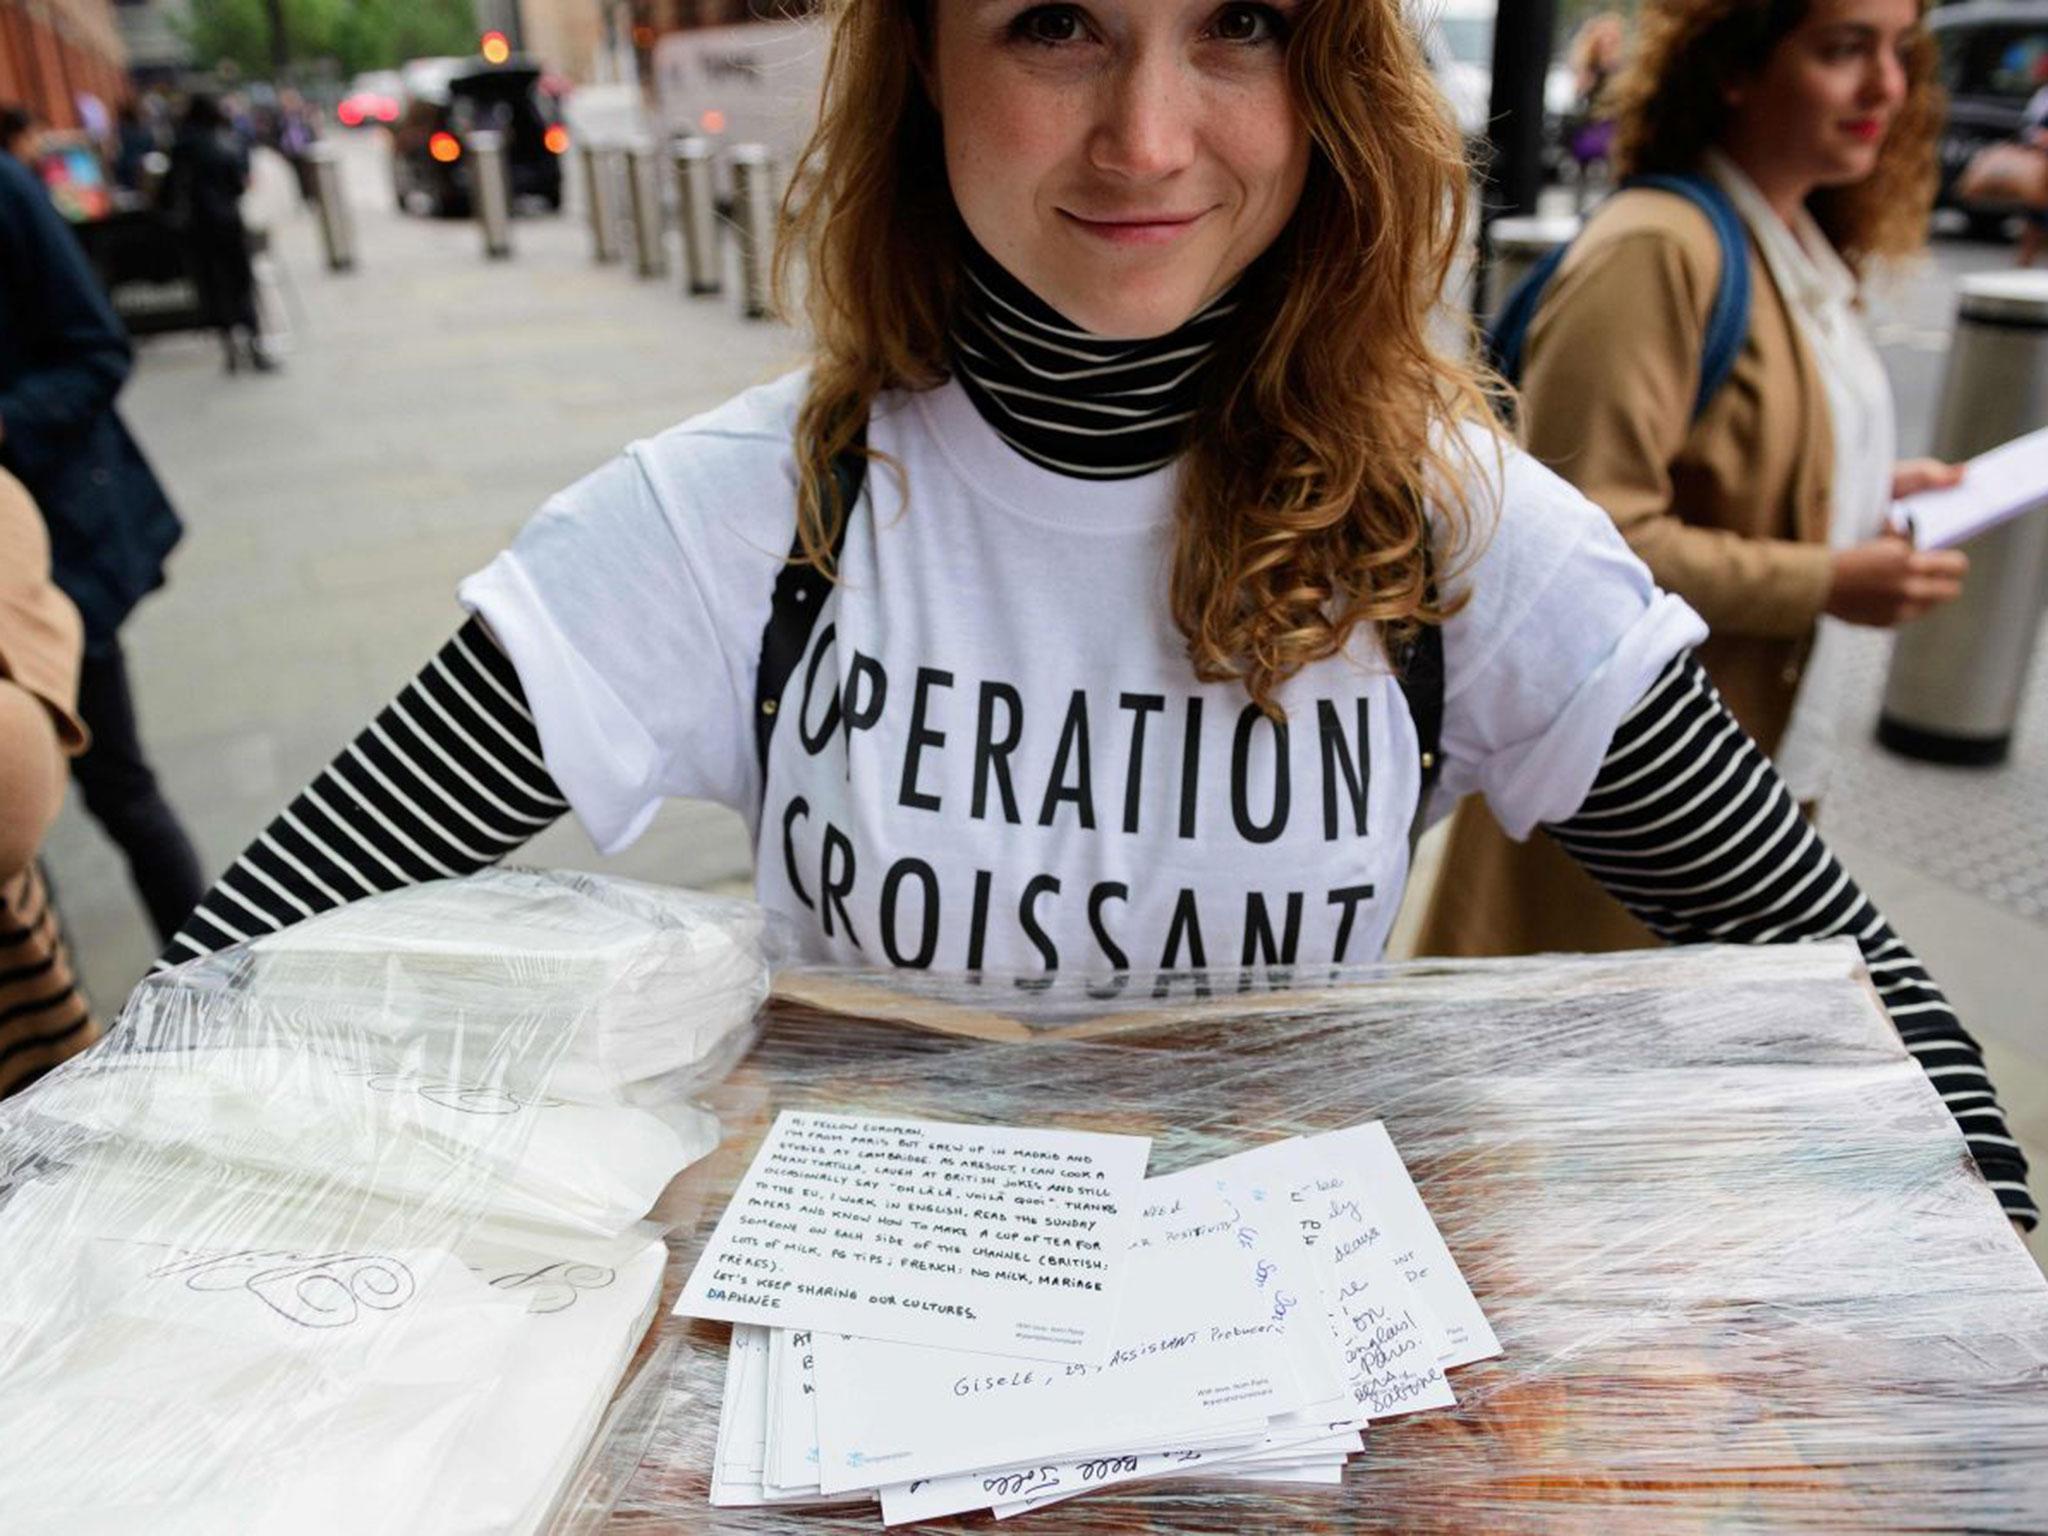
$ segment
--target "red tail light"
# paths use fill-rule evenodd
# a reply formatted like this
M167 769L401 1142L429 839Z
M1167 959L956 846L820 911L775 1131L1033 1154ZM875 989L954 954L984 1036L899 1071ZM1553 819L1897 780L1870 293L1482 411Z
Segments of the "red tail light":
M548 126L543 137L544 147L551 153L559 156L567 152L570 142L568 130L560 124Z
M381 122L389 123L397 121L400 111L398 102L389 98L377 98L372 108L373 115Z
M459 141L452 133L441 131L433 134L428 141L429 152L433 159L444 164L455 162L460 158L462 151Z
M351 99L339 104L336 110L338 119L343 125L352 127L360 125L364 119L364 112L361 106Z

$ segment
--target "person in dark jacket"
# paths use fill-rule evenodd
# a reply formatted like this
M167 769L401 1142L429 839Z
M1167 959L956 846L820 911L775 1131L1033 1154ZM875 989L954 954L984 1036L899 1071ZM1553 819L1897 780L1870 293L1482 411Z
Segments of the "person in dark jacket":
M0 465L20 479L38 504L49 529L54 578L82 614L87 642L77 702L93 744L72 766L87 807L121 849L158 935L173 935L202 892L201 872L191 844L158 787L139 740L118 629L140 599L163 584L163 562L182 532L175 510L113 406L133 362L127 338L76 241L35 177L11 159L0 158Z
M247 186L249 171L247 149L214 97L201 93L191 98L175 138L163 193L166 212L185 237L202 306L221 338L227 370L234 373L244 358L258 371L269 371L277 365L264 347L257 311L248 235L240 213L240 199Z

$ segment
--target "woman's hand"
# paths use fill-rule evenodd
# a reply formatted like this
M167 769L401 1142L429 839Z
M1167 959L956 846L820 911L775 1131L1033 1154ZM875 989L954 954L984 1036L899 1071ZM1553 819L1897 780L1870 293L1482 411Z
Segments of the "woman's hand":
M1950 488L1960 483L1964 475L1964 466L1930 458L1916 458L1895 463L1891 493L1892 499L1897 500L1930 490Z
M1837 552L1833 558L1833 574L1825 612L1852 624L1889 627L1916 619L1959 595L1969 564L1966 556L1955 550L1918 551L1901 533L1886 533L1878 538Z

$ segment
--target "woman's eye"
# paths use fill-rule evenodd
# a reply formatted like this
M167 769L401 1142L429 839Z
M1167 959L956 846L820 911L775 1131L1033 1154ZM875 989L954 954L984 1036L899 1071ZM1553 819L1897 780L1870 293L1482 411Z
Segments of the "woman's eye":
M1226 42L1248 44L1277 41L1285 35L1285 19L1273 6L1259 4L1231 4L1220 11L1212 27L1215 37Z
M1019 15L1011 25L1011 34L1025 41L1047 46L1056 46L1077 41L1084 35L1083 21L1077 10L1070 6L1049 5L1036 7Z

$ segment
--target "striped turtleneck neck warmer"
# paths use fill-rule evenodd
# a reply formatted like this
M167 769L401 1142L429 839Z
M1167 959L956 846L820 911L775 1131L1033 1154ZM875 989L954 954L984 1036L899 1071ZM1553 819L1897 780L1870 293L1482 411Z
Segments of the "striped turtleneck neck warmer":
M1080 329L1040 299L969 240L953 337L955 364L961 384L981 415L1012 448L1033 462L1058 473L1095 481L1131 478L1162 468L1180 454L1202 389L1203 377L1233 307L1234 290L1220 295L1176 330L1164 336L1136 341L1107 340Z

